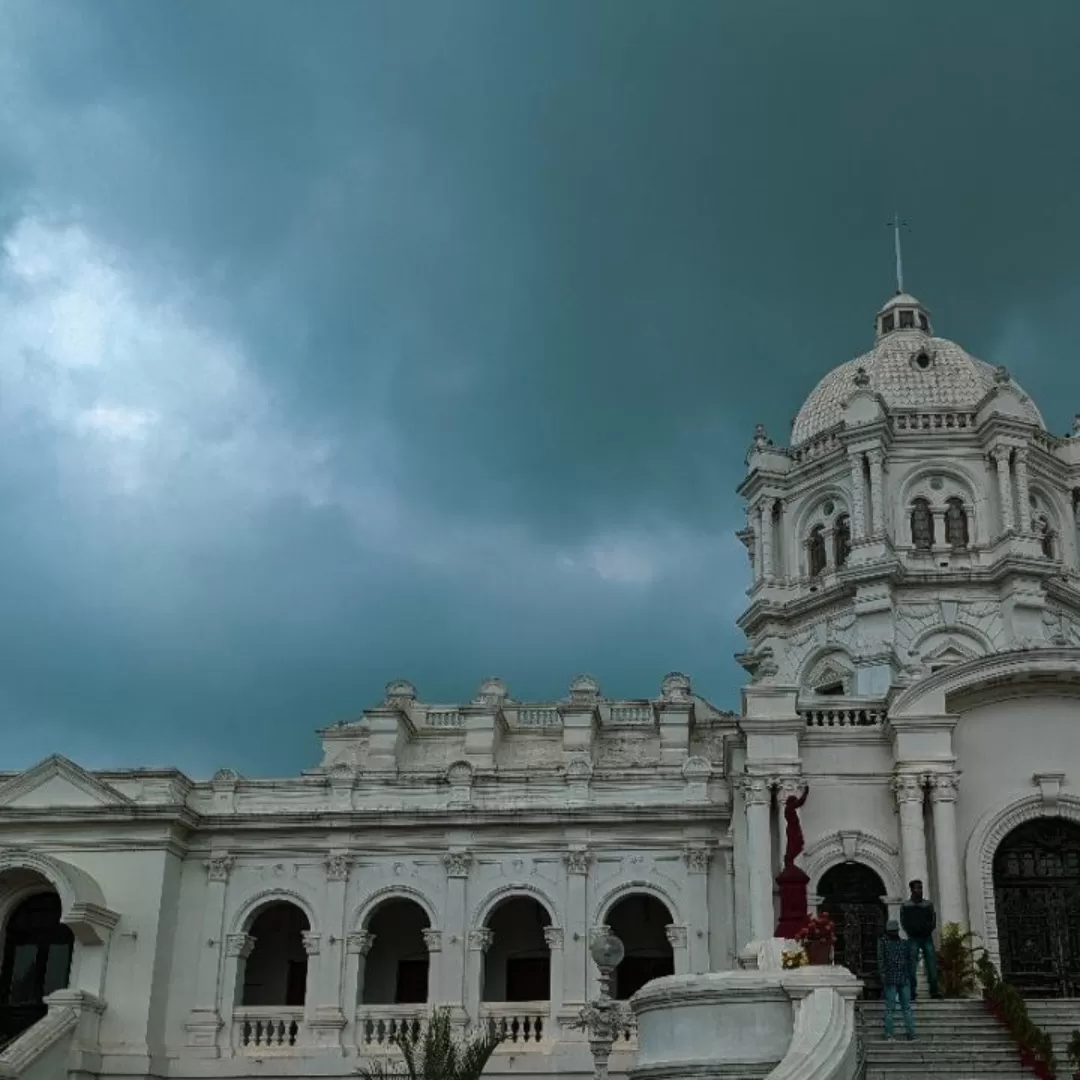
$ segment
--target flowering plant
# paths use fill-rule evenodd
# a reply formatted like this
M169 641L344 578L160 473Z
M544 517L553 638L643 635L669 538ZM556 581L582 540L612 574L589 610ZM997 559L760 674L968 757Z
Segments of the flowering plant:
M795 935L795 940L805 943L812 942L825 942L831 946L836 944L836 934L835 927L830 917L826 912L818 915L811 915L806 923Z
M787 970L795 969L807 965L808 959L805 951L801 949L795 950L783 950L781 953L781 968Z

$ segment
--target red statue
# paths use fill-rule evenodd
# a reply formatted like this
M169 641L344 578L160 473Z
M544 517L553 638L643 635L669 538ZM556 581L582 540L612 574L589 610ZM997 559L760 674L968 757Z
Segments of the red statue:
M802 795L798 797L793 795L788 797L785 802L784 813L786 828L786 848L784 858L784 869L793 865L796 858L805 849L804 836L798 816L798 810L805 804L808 794L808 787L804 787Z

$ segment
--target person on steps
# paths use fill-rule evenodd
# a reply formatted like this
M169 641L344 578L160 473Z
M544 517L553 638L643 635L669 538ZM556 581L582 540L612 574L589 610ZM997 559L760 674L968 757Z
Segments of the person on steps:
M884 1027L886 1039L892 1041L894 1013L897 1003L900 1004L907 1040L914 1040L916 1036L911 1001L911 954L907 942L900 938L900 923L896 920L889 920L886 925L885 933L878 941L878 967L882 979L884 996Z
M936 927L936 912L932 902L923 897L923 884L919 879L909 882L910 898L901 906L900 923L906 935L911 957L910 970L911 974L910 994L912 1002L917 999L916 977L920 953L924 959L931 998L940 998L933 933Z

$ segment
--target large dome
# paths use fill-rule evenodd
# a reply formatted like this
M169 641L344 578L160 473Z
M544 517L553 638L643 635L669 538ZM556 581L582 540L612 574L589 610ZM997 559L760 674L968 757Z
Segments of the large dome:
M927 310L911 296L898 293L877 313L877 342L869 352L834 369L819 382L798 413L792 426L791 445L798 446L840 423L845 404L860 385L880 395L890 409L966 410L975 408L998 383L998 369L971 356L955 342L934 336ZM1023 398L1028 420L1044 428L1042 417L1034 403L1013 384Z

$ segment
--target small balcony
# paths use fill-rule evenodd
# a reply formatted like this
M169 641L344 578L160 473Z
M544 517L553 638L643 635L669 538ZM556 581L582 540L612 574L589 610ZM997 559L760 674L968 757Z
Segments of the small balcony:
M355 1020L356 1043L358 1051L364 1054L393 1053L396 1049L397 1039L406 1034L416 1037L421 1033L429 1017L432 1006L425 1004L391 1005L366 1005L358 1007Z
M537 1001L525 1002L498 1002L482 1003L480 1007L480 1025L494 1031L502 1041L500 1049L520 1051L545 1049L554 1039L555 1033L550 1030L550 1001Z
M262 1057L269 1056L286 1056L294 1053L308 1044L303 1007L283 1006L263 1006L259 1007L239 1007L234 1010L232 1029L232 1045L237 1055Z

